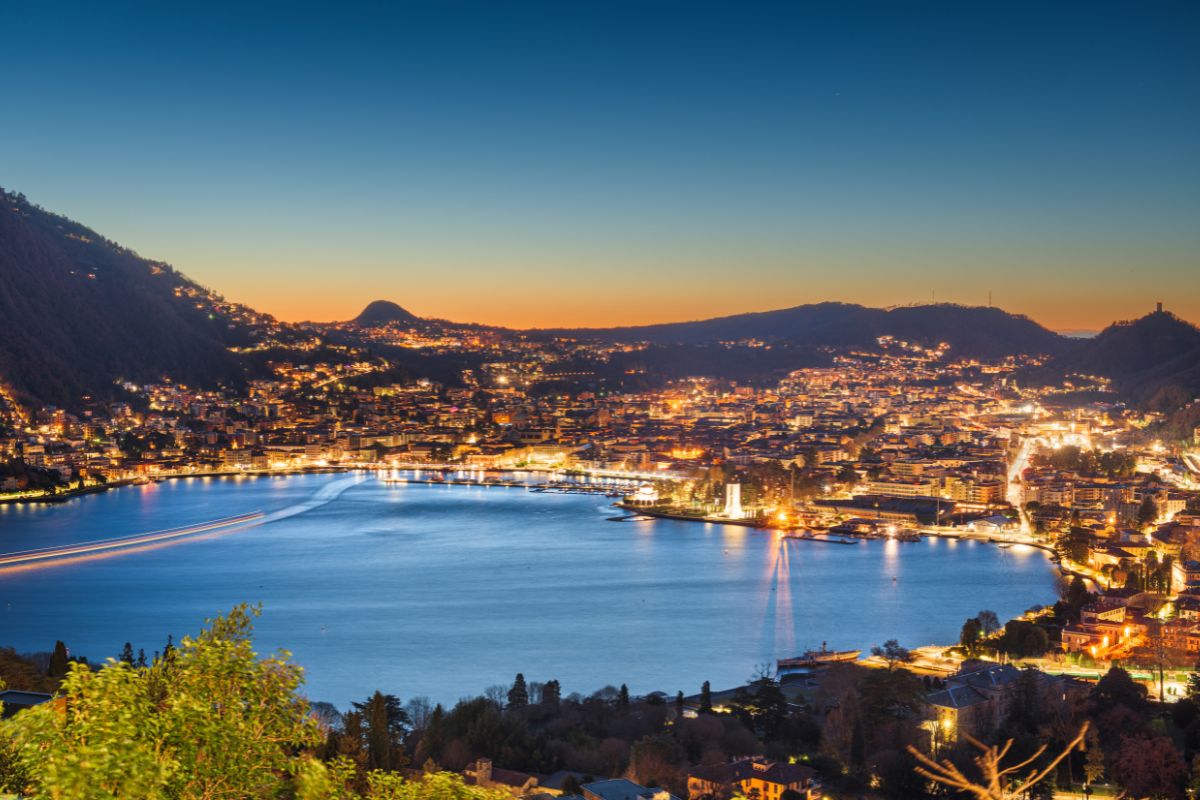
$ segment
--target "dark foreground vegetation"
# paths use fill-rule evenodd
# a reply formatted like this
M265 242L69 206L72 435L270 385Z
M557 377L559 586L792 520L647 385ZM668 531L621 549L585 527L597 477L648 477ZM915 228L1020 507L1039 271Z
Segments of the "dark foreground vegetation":
M562 694L558 681L530 682L523 677L447 709L419 698L406 701L381 691L343 711L303 699L301 670L282 653L260 658L251 647L253 609L238 607L199 634L148 658L129 647L101 668L67 659L65 648L33 660L0 650L0 673L11 688L54 692L57 698L0 722L0 791L47 798L444 798L490 800L511 795L470 785L458 775L481 757L503 768L544 775L566 770L560 790L571 795L589 780L620 776L687 798L689 770L753 754L812 767L826 797L909 799L977 796L932 781L922 755L947 762L969 781L980 780L979 754L966 735L951 736L930 716L928 699L941 683L908 670L905 650L889 642L883 669L841 664L826 671L818 687L798 691L762 676L733 693L713 693L706 683L696 696L632 696L623 685L586 696ZM1124 670L1113 668L1094 686L1053 682L1034 670L1023 670L992 718L977 720L974 730L983 744L1012 742L1005 758L1049 773L1021 797L1052 798L1056 787L1105 787L1131 798L1183 798L1200 783L1200 705L1194 696L1159 705ZM1084 750L1070 747L1087 725Z

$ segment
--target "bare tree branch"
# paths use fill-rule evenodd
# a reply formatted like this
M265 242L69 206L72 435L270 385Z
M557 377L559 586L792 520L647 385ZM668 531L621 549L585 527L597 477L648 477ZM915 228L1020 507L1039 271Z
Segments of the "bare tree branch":
M979 800L1016 800L1032 787L1050 775L1076 748L1083 749L1088 725L1085 721L1075 738L1042 770L1033 769L1018 785L1009 788L1005 786L1007 776L1021 771L1039 759L1046 751L1046 745L1041 746L1030 758L1012 766L1001 767L1014 742L1010 739L1003 746L987 745L964 733L964 738L981 753L973 760L980 769L984 783L977 783L969 779L949 760L936 761L910 745L907 749L919 764L914 769L921 776L950 788L968 793Z

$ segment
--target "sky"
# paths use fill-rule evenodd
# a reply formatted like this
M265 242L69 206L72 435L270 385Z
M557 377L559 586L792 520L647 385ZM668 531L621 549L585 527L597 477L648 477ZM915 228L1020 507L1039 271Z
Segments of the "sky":
M691 319L834 300L882 306L933 301L997 305L1061 330L1091 330L1147 312L1156 302L1200 322L1200 8L1196 2L725 3L585 0L394 3L68 3L51 0L0 0L0 47L5 65L0 104L0 184L245 303L288 320L350 319L372 299L390 299L420 315L515 326L618 325Z

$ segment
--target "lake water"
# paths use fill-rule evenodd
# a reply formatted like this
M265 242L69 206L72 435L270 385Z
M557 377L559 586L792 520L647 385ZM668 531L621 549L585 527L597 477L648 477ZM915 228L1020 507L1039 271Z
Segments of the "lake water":
M789 541L744 527L671 521L607 521L617 513L603 496L534 493L523 489L382 483L371 476L324 475L191 479L120 489L55 505L0 506L0 553L166 529L254 511L267 513L267 524L144 550L21 571L0 572L0 643L23 651L50 650L57 638L95 661L117 654L126 640L152 654L167 638L192 633L213 613L244 601L264 604L256 635L260 652L286 647L306 669L308 695L343 706L376 690L451 702L523 673L530 681L558 678L566 693L628 683L631 692L695 692L706 679L718 690L750 678L757 665L821 646L862 650L893 637L910 646L956 641L963 620L986 607L1005 619L1054 598L1054 567L1041 551L1020 546L1005 550L977 542L928 539L915 543L872 541L851 546Z

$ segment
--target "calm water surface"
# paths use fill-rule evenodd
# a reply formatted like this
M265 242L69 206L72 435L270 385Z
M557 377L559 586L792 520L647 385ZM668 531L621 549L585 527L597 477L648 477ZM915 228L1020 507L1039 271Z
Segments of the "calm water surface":
M260 651L286 647L306 669L309 696L343 706L379 688L407 698L419 694L448 703L524 672L529 680L560 679L566 693L626 682L634 693L654 690L695 692L706 678L718 689L745 681L757 665L827 643L833 648L865 648L892 637L910 646L955 640L963 620L988 607L1005 619L1053 598L1054 568L1039 550L943 540L902 543L876 541L850 546L785 541L742 527L667 521L611 522L611 501L601 496L532 493L521 489L384 484L373 479L339 474L269 478L183 480L123 489L52 506L0 506L0 553L158 530L254 511L268 513L268 524L149 550L0 575L0 643L25 651L50 649L58 637L93 660L116 654L127 640L151 653L167 639L194 632L213 613L244 601L264 604L256 635Z

